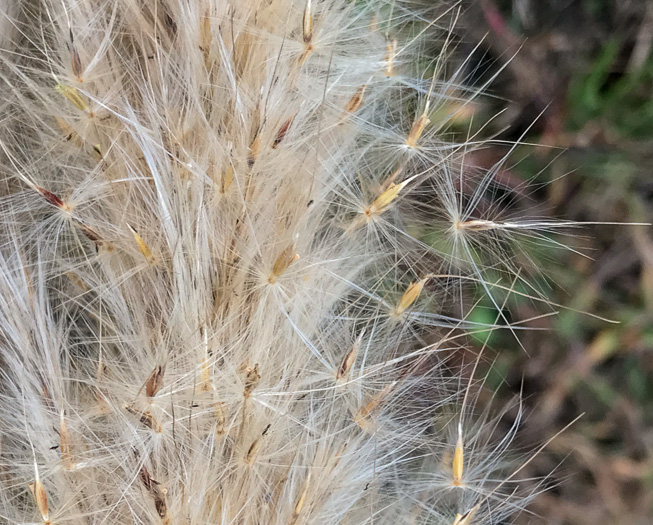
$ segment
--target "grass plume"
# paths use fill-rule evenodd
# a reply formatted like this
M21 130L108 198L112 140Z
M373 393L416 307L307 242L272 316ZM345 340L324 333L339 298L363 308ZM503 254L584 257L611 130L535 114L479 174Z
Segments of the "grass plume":
M76 524L465 524L498 523L521 510L529 495L520 490L504 457L519 422L505 434L490 438L496 421L471 410L474 396L447 372L446 358L459 349L465 330L495 330L499 325L477 326L458 313L449 288L480 280L490 295L496 283L487 283L470 239L513 230L538 235L559 225L476 217L475 196L462 205L463 191L455 176L472 144L450 144L444 139L437 111L462 95L464 102L476 95L460 86L460 70L445 74L451 27L457 16L457 5L413 1L263 0L21 0L0 10L1 127L0 276L0 519L10 523ZM420 225L419 198L430 193L437 196L444 239L459 248L445 255L409 233ZM425 39L441 42L436 58L424 67ZM479 185L486 189L494 175L488 172ZM463 395L470 413L459 418ZM425 341L436 329L442 335L434 342Z

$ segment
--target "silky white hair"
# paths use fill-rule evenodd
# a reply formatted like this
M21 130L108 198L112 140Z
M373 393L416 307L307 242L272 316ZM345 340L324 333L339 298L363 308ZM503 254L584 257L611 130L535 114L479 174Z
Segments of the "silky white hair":
M472 101L475 94L461 85L462 70L448 64L456 4L400 0L6 0L0 3L0 176L0 520L7 523L84 524L498 524L521 510L530 493L521 489L506 453L518 424L492 437L498 420L474 411L476 389L447 369L447 358L461 349L466 332L498 329L468 321L458 293L465 283L480 284L493 299L500 285L483 279L486 265L514 270L497 236L550 229L550 222L503 222L473 213L495 173L482 174L470 199L462 186L464 155L475 143L450 144L445 137L446 119ZM442 240L437 246L425 243L418 232L432 226ZM474 243L484 241L495 261L484 260Z

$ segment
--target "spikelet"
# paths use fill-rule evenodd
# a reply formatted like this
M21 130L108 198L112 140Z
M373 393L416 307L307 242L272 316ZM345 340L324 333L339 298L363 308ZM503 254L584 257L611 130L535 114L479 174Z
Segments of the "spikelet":
M17 0L0 8L0 171L2 179L0 215L0 517L10 523L126 524L455 524L498 523L520 509L530 494L497 482L511 470L502 462L512 435L487 437L492 421L468 411L463 430L452 433L463 392L443 365L455 348L453 331L484 328L455 317L458 305L440 302L451 274L475 283L484 277L470 249L443 254L410 235L422 226L413 205L427 190L441 201L442 237L460 248L489 232L526 229L530 223L494 222L458 205L464 199L455 177L464 148L445 143L438 111L460 79L441 76L445 68L416 71L422 60L426 40L449 42L439 28L457 12L444 2L317 0ZM423 332L443 335L435 344L424 344ZM439 279L438 263L452 270Z

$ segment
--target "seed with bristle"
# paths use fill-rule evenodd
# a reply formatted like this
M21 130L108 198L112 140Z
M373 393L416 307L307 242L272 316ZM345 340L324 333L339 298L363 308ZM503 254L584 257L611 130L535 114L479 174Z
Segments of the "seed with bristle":
M365 211L366 215L370 216L382 213L398 196L402 189L408 184L409 179L398 184L393 183L375 199L375 200Z
M69 33L71 50L71 65L73 73L77 78L77 79L81 81L82 71L83 70L80 57L74 42L73 34L71 29L69 29Z
M156 509L158 514L164 521L167 517L167 505L162 492L154 495L153 497ZM170 522L165 520L164 525L168 525L166 524Z
M130 413L139 417L139 421L148 428L158 433L162 433L162 427L158 423L152 414L148 411L141 412L128 405L125 405L124 408Z
M71 64L73 73L81 82L82 78L82 67L81 60L79 54L77 50L73 44L71 55Z
M160 518L166 520L168 514L167 505L165 497L167 490L161 489L157 486L152 492L152 496L154 501L155 507ZM170 523L165 521L164 524Z
M260 437L253 441L248 450L244 459L247 464L251 464L259 450L263 440L269 430L272 424L268 424L263 430Z
M336 380L340 380L348 375L356 359L358 351L360 347L362 341L362 337L359 337L354 344L343 360L336 374Z
M150 249L143 239L138 233L131 225L127 224L128 227L132 233L135 240L137 244L139 250L144 257L148 263L152 264L154 262L154 258Z
M89 226L85 224L80 221L76 221L76 223L79 227L82 232L86 237L97 245L102 244L101 239L99 233Z
M94 229L83 222L79 219L75 218L73 223L80 229L82 233L98 247L102 246L104 244L102 239L99 233Z
M156 420L149 411L146 411L141 414L139 421L146 426L152 430L158 433L162 433L162 429Z
M353 221L346 231L348 234L357 229L358 227L384 212L400 194L401 190L405 187L412 181L420 175L418 174L413 176L398 184L393 182L401 172L404 166L399 166L382 186L380 195L376 198L372 204L362 210L361 214Z
M167 491L161 489L158 482L151 478L150 474L146 467L142 466L139 474L139 478L149 493L152 495L157 512L162 519L165 519L167 515L167 505L165 499L165 492Z
M349 101L345 107L345 111L348 113L353 113L357 111L360 107L362 105L364 93L366 88L366 84L362 84L357 90L353 97Z
M293 116L284 122L277 132L277 134L273 143L272 148L276 149L285 137L293 122L295 117Z
M457 486L461 486L462 482L464 466L464 453L462 436L459 432L459 434L454 452L454 455L452 465L452 474L453 478L452 485Z
M291 264L299 259L300 257L295 251L293 243L284 250L281 253L277 258L274 263L272 271L267 279L269 284L273 284L277 281L278 277L282 275Z
M312 40L313 34L313 18L311 8L312 0L307 0L307 1L303 16L303 39L306 44L310 44Z
M457 514L454 521L452 525L471 525L474 516L480 507L480 505L476 505L470 510L461 515L462 514Z
M215 402L213 406L213 410L216 421L216 435L222 435L226 432L225 425L226 419L225 417L224 402Z
M499 225L496 223L491 221L479 219L460 222L456 222L454 226L456 230L477 231L485 231L493 229Z
M33 186L41 195L47 202L55 206L68 213L71 211L70 206L65 203L61 198L52 192L41 187L37 186Z
M421 136L423 132L425 127L430 123L430 121L425 112L416 120L412 126L408 136L405 144L411 148L415 148L417 143Z
M178 31L178 27L177 23L168 12L164 12L164 19L165 25L169 32L172 37L176 36Z
M245 456L244 460L246 464L251 464L258 451L260 447L261 442L261 438L257 438L249 447Z
M250 145L249 148L248 163L250 167L252 167L259 155L261 147L261 138L259 133L257 133Z
M55 117L57 124L64 134L66 141L73 141L74 144L79 147L82 145L82 141L77 133L66 121L59 117Z
M247 371L245 379L245 385L243 393L244 397L249 397L251 393L261 379L261 375L260 373L258 363L253 368L247 367Z
M291 519L288 525L294 525L297 521L300 514L305 505L309 488L310 480L310 472L306 480L304 487L295 505Z
M397 44L397 40L393 39L387 43L386 47L385 56L385 61L386 65L385 69L385 73L388 78L394 76L394 63L396 54Z
M55 90L71 102L75 107L81 111L88 111L88 105L79 92L76 88L72 87L62 84L57 84Z
M144 485L148 491L151 491L153 486L157 484L157 482L151 478L151 476L147 468L143 465L139 473L139 477L141 481Z
M100 144L96 144L92 146L93 154L94 157L97 162L103 161L104 157Z
M39 478L38 479L38 472L35 482L30 484L29 487L35 499L39 513L40 513L42 520L45 525L50 525L49 510L47 494Z
M371 400L366 404L360 407L354 417L354 421L362 428L364 428L367 420L371 414L375 412L382 403L396 383L395 381L385 386L383 389L373 396Z
M161 387L163 383L163 376L166 369L160 365L157 365L152 372L149 377L145 384L146 396L151 398L155 396Z
M426 277L410 284L402 296L396 307L394 308L393 315L397 317L401 316L418 298L428 278Z
M303 16L302 29L302 33L304 44L304 51L299 59L298 65L301 68L314 49L312 42L313 38L313 19L311 7L311 0L307 0L307 1Z

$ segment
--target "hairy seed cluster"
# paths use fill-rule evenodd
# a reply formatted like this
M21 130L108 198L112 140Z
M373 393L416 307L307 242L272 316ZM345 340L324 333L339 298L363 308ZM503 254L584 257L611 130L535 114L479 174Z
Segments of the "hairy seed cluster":
M463 283L479 283L494 297L482 271L488 255L500 258L499 235L552 228L549 223L508 222L475 214L494 174L482 174L474 191L462 177L463 155L474 146L445 141L446 115L465 107L475 95L459 86L461 71L446 64L457 6L407 0L8 0L0 3L0 423L0 522L26 524L411 524L460 525L497 524L521 509L526 498L504 456L516 426L494 442L488 436L496 421L473 411L476 390L448 371L447 359L463 345L466 331L495 329L469 322L455 299ZM425 215L442 237L437 247L422 241ZM477 246L491 243L484 255Z

